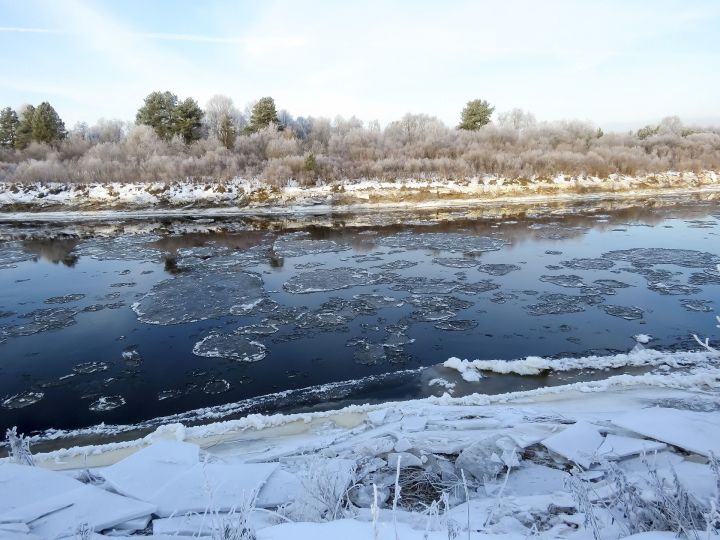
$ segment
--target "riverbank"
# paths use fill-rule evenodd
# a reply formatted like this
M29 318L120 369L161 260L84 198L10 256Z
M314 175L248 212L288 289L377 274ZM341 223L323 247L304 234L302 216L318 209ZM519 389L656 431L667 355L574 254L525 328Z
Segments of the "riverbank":
M51 182L26 184L0 182L0 212L92 212L121 211L130 212L159 211L172 215L193 209L235 214L260 214L316 212L356 212L369 209L433 209L516 202L642 197L720 190L720 175L712 170L699 173L677 172L637 176L611 175L606 178L558 175L552 178L507 178L492 176L455 180L434 178L388 181L367 179L355 181L320 183L313 186L299 186L292 183L279 188L260 181L237 178L227 182L197 181L80 184Z

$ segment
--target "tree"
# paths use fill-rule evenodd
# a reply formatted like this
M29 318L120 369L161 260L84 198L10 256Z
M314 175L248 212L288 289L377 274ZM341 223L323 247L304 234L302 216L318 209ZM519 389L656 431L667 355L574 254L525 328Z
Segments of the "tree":
M222 123L228 118L236 134L244 123L243 114L235 107L231 98L223 95L214 95L207 103L205 107L203 120L209 135L220 140L221 138L219 133Z
M200 139L201 135L203 112L200 108L195 100L191 98L187 98L177 106L173 112L174 121L173 124L173 134L181 136L186 144L189 144Z
M178 105L178 99L176 95L168 91L162 92L157 91L151 93L145 98L143 106L137 111L136 118L136 123L142 125L147 125L153 128L157 135L164 140L170 140L175 134L176 125L175 118L175 110Z
M35 111L35 107L31 105L26 105L20 109L19 122L16 134L15 147L19 149L23 149L30 145L32 141L32 122Z
M468 102L462 112L460 125L458 125L458 129L469 130L473 131L479 129L490 122L490 118L495 109L486 101L477 99Z
M225 114L222 118L217 129L216 135L218 140L228 149L234 148L237 132L236 128L229 114Z
M522 131L535 125L536 121L534 116L531 112L526 112L519 108L516 108L498 115L498 126L510 128L516 131Z
M304 167L305 171L310 172L315 172L317 167L317 162L314 153L310 152L305 157L304 163Z
M251 117L248 125L245 130L250 133L254 133L270 125L271 123L276 125L278 130L282 130L284 126L279 121L276 108L275 103L272 97L263 97L253 106Z
M51 144L65 138L67 134L64 124L55 110L48 102L42 102L35 110L32 119L31 127L32 139L34 142Z
M14 148L16 143L17 132L19 121L17 114L12 108L6 106L0 113L0 147L7 148Z

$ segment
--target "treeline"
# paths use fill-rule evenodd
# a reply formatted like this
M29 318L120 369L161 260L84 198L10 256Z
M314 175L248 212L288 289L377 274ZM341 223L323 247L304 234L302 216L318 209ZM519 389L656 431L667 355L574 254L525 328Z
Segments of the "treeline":
M291 180L304 184L325 180L372 178L390 179L416 177L463 178L493 174L513 178L550 177L558 174L604 176L614 173L632 175L671 171L720 170L720 129L684 126L676 116L631 133L607 133L587 123L574 121L548 123L536 121L532 114L517 109L494 116L494 108L484 100L470 101L461 113L458 127L450 127L436 118L421 114L408 114L382 129L377 122L364 123L356 118L334 118L294 117L284 110L277 111L273 98L263 98L241 112L227 96L214 96L203 109L191 98L181 100L172 92L154 92L146 97L133 123L116 120L99 120L95 125L79 124L68 131L52 105L46 102L15 111L7 107L0 112L0 181L26 182L45 181L96 182L174 181L185 179L222 181L235 177L259 178L279 186Z

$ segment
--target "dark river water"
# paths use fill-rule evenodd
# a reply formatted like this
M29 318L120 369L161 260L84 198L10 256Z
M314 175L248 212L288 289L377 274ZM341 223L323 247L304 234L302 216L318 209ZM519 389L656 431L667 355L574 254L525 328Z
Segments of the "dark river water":
M140 424L159 417L188 421L259 412L299 410L339 403L400 399L442 393L443 388L427 385L430 375L419 368L436 366L452 356L470 359L518 359L529 355L561 357L626 352L635 346L638 333L653 336L648 346L661 349L695 349L690 333L716 336L713 313L720 299L720 209L712 196L571 206L541 206L477 212L287 218L196 217L92 222L21 222L0 218L0 429L17 425L20 431L79 428L99 424ZM543 378L497 376L474 383L473 392L502 392L563 382L552 374Z

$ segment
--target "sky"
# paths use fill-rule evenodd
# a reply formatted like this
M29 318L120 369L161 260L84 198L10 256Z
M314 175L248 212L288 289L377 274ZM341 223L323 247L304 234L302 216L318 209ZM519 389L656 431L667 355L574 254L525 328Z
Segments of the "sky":
M50 101L69 127L82 120L92 125L99 117L132 120L148 92L168 89L182 98L193 97L203 106L215 93L230 96L240 109L263 96L273 96L278 106L296 116L356 117L386 124L409 112L430 114L454 126L466 101L486 98L499 112L517 107L531 112L540 120L581 119L607 129L629 130L675 114L688 124L720 124L720 1L714 0L473 0L254 1L122 0L0 0L0 107Z

